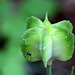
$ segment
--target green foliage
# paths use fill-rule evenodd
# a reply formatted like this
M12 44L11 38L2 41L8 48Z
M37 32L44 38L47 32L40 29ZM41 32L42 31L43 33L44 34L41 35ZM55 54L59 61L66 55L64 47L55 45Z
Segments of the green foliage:
M24 14L25 16L25 13L31 15L42 17L44 16L46 12L48 12L50 17L52 18L56 15L54 14L58 14L56 13L58 12L60 8L58 8L59 5L58 1L53 1L39 0L30 0L26 1L25 3L22 3L21 7L23 8L21 10Z
M39 16L42 17L42 14L44 16L46 12L49 12L50 16L53 17L55 16L53 15L56 15L59 9L57 11L58 6L58 3L56 2L50 2L52 1L47 2L43 0L29 0L21 2L18 5L17 1L15 5L15 1L11 0L0 0L0 32L4 37L8 39L5 45L6 45L6 47L2 49L5 51L1 52L0 50L0 70L2 75L24 75L24 71L29 70L25 67L27 66L24 66L25 62L21 53L20 48L20 41L19 41L21 37L21 36L26 29L26 24L25 22L26 18L30 16L31 15ZM27 75L26 73L25 71L25 75ZM1 34L0 36L1 38Z

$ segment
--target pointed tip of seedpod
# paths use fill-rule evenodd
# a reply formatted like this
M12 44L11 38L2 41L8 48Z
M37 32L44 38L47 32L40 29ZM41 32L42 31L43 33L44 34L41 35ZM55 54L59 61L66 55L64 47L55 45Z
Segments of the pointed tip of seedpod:
M46 12L45 20L48 20L48 13Z
M48 18L48 12L46 12L45 20L43 21L49 21Z
M47 61L43 59L44 67L47 68Z
M46 14L44 22L45 25L51 25L51 24L48 19L48 13L46 11Z

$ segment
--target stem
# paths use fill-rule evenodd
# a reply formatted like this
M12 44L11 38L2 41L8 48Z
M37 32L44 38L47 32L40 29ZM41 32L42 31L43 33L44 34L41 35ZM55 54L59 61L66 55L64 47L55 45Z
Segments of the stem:
M72 71L71 69L70 75L73 75L74 70L74 66L72 66Z
M47 75L52 75L51 70L51 65L49 66L47 66Z

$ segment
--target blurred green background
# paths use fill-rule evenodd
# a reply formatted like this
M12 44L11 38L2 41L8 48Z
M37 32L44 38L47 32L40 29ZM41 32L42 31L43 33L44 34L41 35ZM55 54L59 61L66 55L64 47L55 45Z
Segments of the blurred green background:
M55 23L65 19L66 20L70 20L74 27L75 23L75 1L73 0L0 0L0 75L47 75L46 69L44 67L42 61L39 61L34 63L30 63L26 61L25 60L21 52L20 43L20 39L23 33L25 32L26 28L26 18L31 16L35 16L39 18L43 21L45 16L46 12L48 12L48 16L51 23ZM66 62L63 62L56 60L53 62L53 66L52 69L53 75L69 75L70 70L73 65L75 66L75 54L73 54L73 58L70 60ZM75 33L74 29L73 32L74 33Z

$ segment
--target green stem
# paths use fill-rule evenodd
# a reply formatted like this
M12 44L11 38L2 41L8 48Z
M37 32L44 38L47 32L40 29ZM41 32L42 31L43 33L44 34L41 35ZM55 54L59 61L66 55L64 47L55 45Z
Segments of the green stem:
M47 66L47 75L52 75L51 70L51 65L49 66Z
M71 69L70 75L73 75L74 70L74 66L72 66L72 71Z

